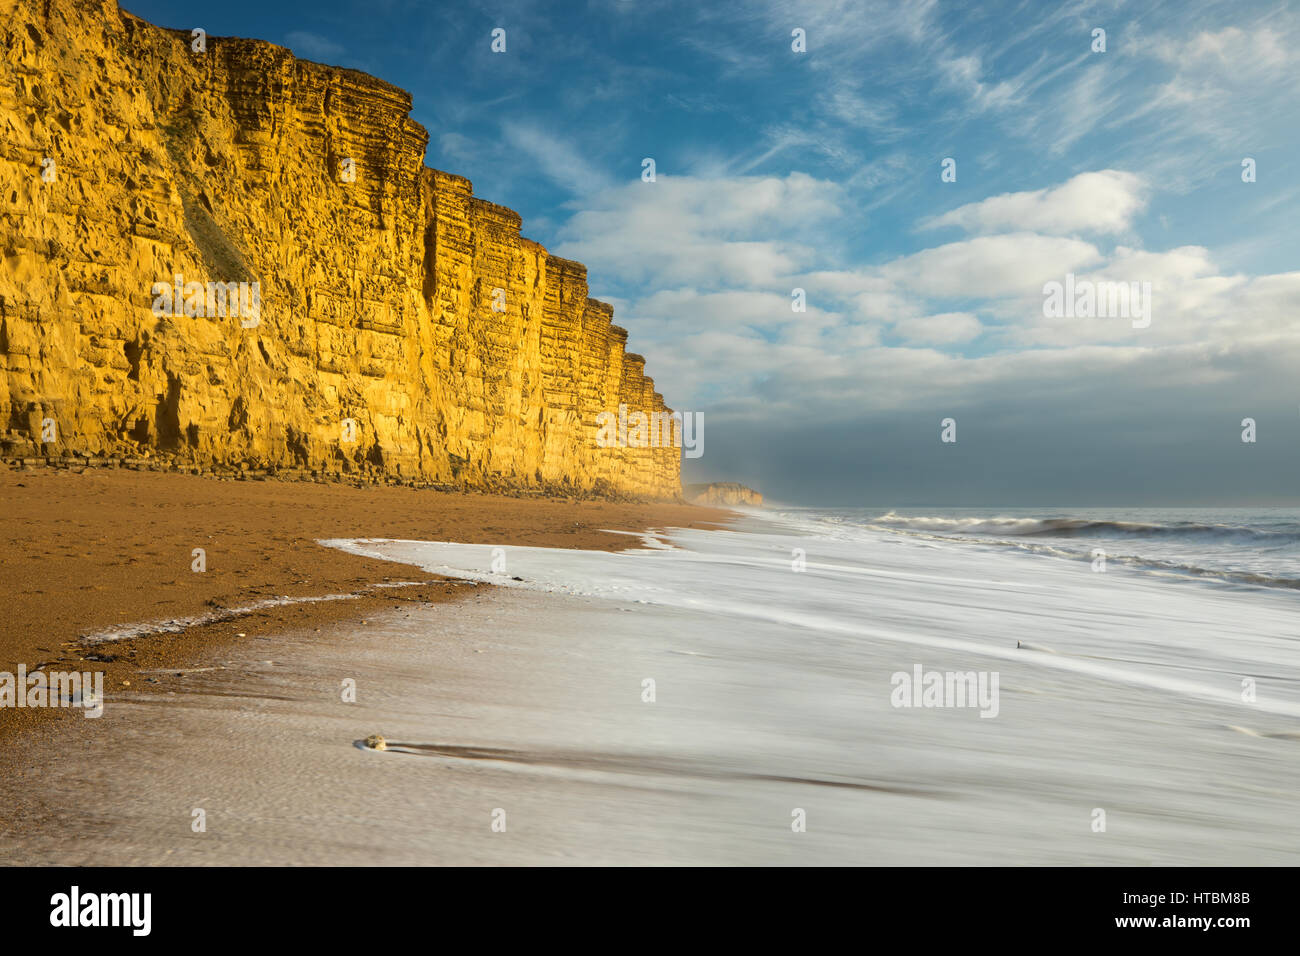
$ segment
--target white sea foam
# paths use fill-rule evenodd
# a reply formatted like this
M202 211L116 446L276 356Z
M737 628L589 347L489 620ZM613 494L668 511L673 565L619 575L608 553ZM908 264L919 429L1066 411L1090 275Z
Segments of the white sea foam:
M110 695L99 737L31 750L46 769L32 782L46 806L77 806L93 784L100 826L69 850L59 834L25 833L4 844L13 862L296 863L1300 863L1298 714L1300 677L1294 591L1217 587L1122 566L1094 574L1087 562L802 516L725 531L666 530L649 546L618 554L504 547L504 570L491 546L404 541L336 540L336 546L502 587L481 589L457 602L367 614L367 626L277 636L216 669L173 678L176 697ZM997 673L1000 699L992 720L969 708L898 708L891 703L892 676L925 671ZM186 827L193 807L206 809L212 833L160 841L158 834ZM355 744L373 733L386 737L388 751L365 751ZM356 703L339 701L344 679L356 682ZM1258 701L1241 700L1241 681L1255 680ZM505 834L490 829L498 808L509 816ZM1107 832L1092 831L1096 809L1107 811ZM791 831L795 810L806 813L807 832ZM127 750L103 746L109 739L131 739Z
M748 621L763 620L809 639L819 635L975 654L1001 660L1025 658L1024 645L1050 645L1057 653L1035 665L1273 714L1300 718L1300 643L1293 638L1296 596L1263 591L1233 592L1178 584L1121 567L1095 574L1087 562L1055 562L946 542L942 548L856 526L834 540L788 522L783 528L745 533L682 530L669 536L678 548L605 553L521 547L506 548L507 570L493 573L494 546L390 540L343 540L323 542L355 553L413 564L438 574L513 587L691 609L742 629ZM1242 678L1266 682L1269 689L1250 705L1242 703ZM803 572L792 571L794 548L805 551Z
M191 628L233 619L267 609L304 603L356 599L359 594L328 594L323 595L299 597L283 596L258 600L231 608L225 608L197 615L135 623L104 629L84 635L80 641L89 645L107 643L166 633L177 633Z
M196 615L134 623L100 630L81 636L81 642L88 645L107 643L166 633L177 633L195 627L232 620L264 610L295 605L358 599L364 592L301 596L278 596L255 601L229 608L222 608ZM367 590L400 588L418 585L423 582L378 582L367 585Z

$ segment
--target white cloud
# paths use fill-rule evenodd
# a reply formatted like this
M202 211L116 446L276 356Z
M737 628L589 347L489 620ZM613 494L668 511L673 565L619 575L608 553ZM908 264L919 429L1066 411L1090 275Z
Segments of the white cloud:
M1202 31L1189 38L1162 37L1153 46L1153 53L1160 59L1174 65L1177 70L1175 96L1193 98L1227 87L1245 85L1269 77L1283 78L1283 74L1297 57L1291 46L1291 40L1269 25L1246 30L1232 26L1218 31Z
M1147 205L1147 185L1141 176L1115 169L1078 174L1060 186L1032 191L1008 193L964 205L923 223L922 228L958 227L970 233L983 234L1002 231L1027 231L1056 236L1067 236L1082 233L1121 233L1131 228L1134 218Z
M925 224L956 226L976 234L877 264L835 268L844 234L856 221L837 185L798 174L782 177L661 177L656 184L634 182L601 192L565 225L559 253L588 263L593 283L614 282L626 292L617 317L633 334L637 349L653 356L651 374L672 404L760 424L778 417L790 427L857 421L930 405L1004 407L1013 395L1016 407L1101 419L1128 404L1144 404L1181 389L1252 388L1252 356L1300 354L1300 329L1294 321L1300 273L1254 277L1225 274L1206 247L1190 245L1152 251L1130 242L1106 250L1076 234L1114 236L1131 230L1146 201L1146 181L1131 173L1102 169L1045 189L997 196L962 206ZM1135 330L1128 320L1053 320L1042 316L1043 284L1072 272L1080 279L1152 283L1152 326ZM791 312L790 288L806 289L808 312Z
M1191 34L1170 32L1154 36L1142 44L1149 57L1169 70L1166 81L1149 87L1141 100L1135 102L1129 117L1145 133L1129 143L1139 154L1151 156L1150 163L1168 180L1198 178L1187 170L1218 169L1225 149L1243 156L1263 143L1286 137L1295 125L1287 112L1278 106L1300 98L1300 53L1300 17L1283 6L1267 18L1267 24L1228 27Z
M1060 278L1065 272L1076 272L1101 261L1101 255L1095 246L1082 240L1025 233L1013 233L1007 235L983 236L930 248L895 260L879 268L878 273L918 296L948 298L977 298L1018 297L1052 279Z
M804 328L819 327L839 322L838 316L817 307L816 303L808 303L804 312L795 312L792 307L793 297L785 290L733 290L703 293L694 289L660 290L637 302L639 312L653 315L666 323L680 323L697 329L700 325L700 316L706 316L713 327L749 325L766 329L777 329L786 325L797 325Z
M961 312L955 312L901 319L893 325L893 331L905 341L915 344L935 344L939 345L966 342L978 336L983 330L982 324L974 314Z
M941 75L947 84L963 92L977 109L986 110L1006 107L1015 100L1016 85L1006 80L991 84L984 82L981 57L970 53L941 59L938 63Z
M788 278L814 260L811 244L839 214L839 187L797 172L784 177L737 177L711 180L660 174L653 184L637 180L594 196L587 208L573 216L562 231L557 253L585 262L593 275L616 276L625 283L653 280L657 288L687 286L706 288L742 287L789 292Z

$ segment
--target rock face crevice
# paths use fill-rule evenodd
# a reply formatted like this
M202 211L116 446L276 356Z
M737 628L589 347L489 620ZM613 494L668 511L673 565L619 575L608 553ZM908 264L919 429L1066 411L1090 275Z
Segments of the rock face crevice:
M666 408L608 305L588 297L585 266L555 256L522 235L519 214L475 196L469 180L424 166L428 133L410 117L411 94L366 74L296 59L288 49L252 39L207 38L205 52L195 52L189 32L159 28L99 0L0 0L0 216L0 454L159 457L186 464L306 470L467 487L662 497L679 497L679 449L599 447L596 417L623 404L651 415ZM236 308L240 282L257 290L255 320ZM177 309L160 315L158 283L176 289Z

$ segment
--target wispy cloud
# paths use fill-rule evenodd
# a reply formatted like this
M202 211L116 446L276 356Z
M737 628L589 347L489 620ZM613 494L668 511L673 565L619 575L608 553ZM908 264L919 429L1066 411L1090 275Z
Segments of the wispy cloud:
M308 59L331 63L341 63L352 58L347 47L324 36L309 31L295 30L285 35L285 45L292 49L297 56Z
M511 121L503 124L502 133L506 144L516 151L516 167L518 175L527 175L530 169L546 177L571 195L586 195L598 193L611 187L612 179L605 170L589 161L569 138L553 133L531 123Z

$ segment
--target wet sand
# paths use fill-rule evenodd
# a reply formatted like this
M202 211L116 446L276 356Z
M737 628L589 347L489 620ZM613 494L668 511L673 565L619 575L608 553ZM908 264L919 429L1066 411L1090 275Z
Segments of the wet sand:
M104 671L105 691L166 692L179 671L208 654L290 629L313 631L334 622L455 597L467 588L417 570L317 545L317 539L363 536L613 550L635 544L637 539L603 530L638 531L664 526L703 527L729 520L730 512L682 504L609 502L445 492L398 487L218 479L177 474L91 469L80 472L41 468L0 470L0 495L7 517L0 535L0 573L5 601L0 637L0 672L47 665L49 670ZM0 771L22 763L21 732L53 721L72 727L85 723L77 709L0 709ZM196 618L211 620L185 629L92 645L83 639L138 623ZM315 598L345 594L349 599L274 605L249 613L232 613L243 607L284 597ZM205 570L195 570L195 549L203 549Z
M118 692L80 734L49 725L29 735L21 776L0 775L0 806L24 806L22 826L0 828L0 856L10 864L237 865L1294 865L1300 854L1300 763L1294 758L1298 660L1293 641L1294 595L1189 584L966 546L948 550L882 533L837 540L746 520L720 532L668 532L669 547L611 553L513 548L500 586L473 586L454 604L406 606L314 631L290 631L206 656L203 667L171 680L166 695ZM915 666L1000 676L995 713L973 706L897 707L893 677ZM480 582L495 576L489 547L362 541L356 548ZM1226 698L1239 673L1259 674L1259 701ZM797 575L784 558L794 545L807 546L807 568ZM1037 633L1039 650L1017 647L1016 631ZM363 747L370 734L385 736L384 752Z

